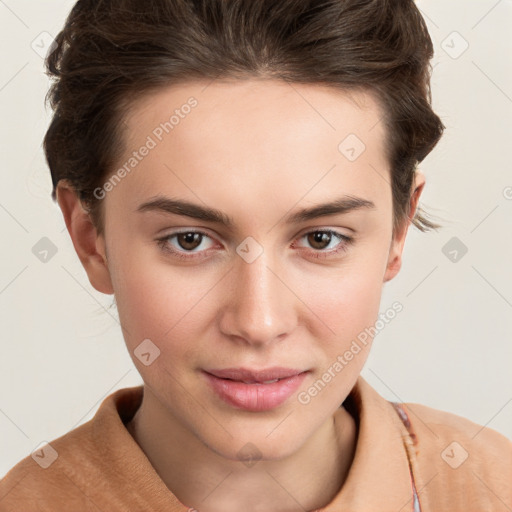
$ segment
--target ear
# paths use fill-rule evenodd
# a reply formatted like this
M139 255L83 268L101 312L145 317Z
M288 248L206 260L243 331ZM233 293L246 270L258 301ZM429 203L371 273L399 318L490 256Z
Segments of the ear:
M103 236L98 236L97 231L93 224L89 214L84 208L73 187L65 180L59 180L56 191L57 200L62 211L67 228L78 256L88 276L90 283L96 290L106 294L113 294L114 292L107 263L105 241Z
M398 273L401 267L402 261L402 254L405 241L408 230L417 208L419 199L425 184L425 177L421 171L418 168L415 173L415 179L414 190L410 200L410 211L408 219L404 222L402 226L395 234L391 242L390 250L386 270L383 281L386 282L394 278Z

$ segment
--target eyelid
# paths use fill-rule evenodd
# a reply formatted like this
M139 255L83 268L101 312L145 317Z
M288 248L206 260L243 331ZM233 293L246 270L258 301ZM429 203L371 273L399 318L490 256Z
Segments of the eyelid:
M294 239L301 238L308 234L318 232L332 233L334 235L345 238L352 238L355 233L354 229L346 228L335 227L323 226L311 226L306 228L297 235L296 235ZM343 230L349 231L352 234L345 233Z

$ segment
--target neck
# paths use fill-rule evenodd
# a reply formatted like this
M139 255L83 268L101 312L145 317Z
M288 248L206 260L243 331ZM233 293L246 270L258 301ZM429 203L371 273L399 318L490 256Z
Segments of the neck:
M357 435L357 428L353 417L342 407L329 417L299 449L286 458L256 460L251 463L228 459L217 453L182 425L164 409L146 387L142 404L132 420L126 425L131 435L140 446L163 481L181 503L200 512L231 512L243 510L249 512L302 512L323 507L329 503L340 490L346 478L354 455Z

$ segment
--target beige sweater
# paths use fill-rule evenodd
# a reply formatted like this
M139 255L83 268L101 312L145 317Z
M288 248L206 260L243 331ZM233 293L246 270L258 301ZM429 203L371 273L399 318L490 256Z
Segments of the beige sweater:
M386 401L360 376L344 405L357 418L358 434L355 456L345 483L336 496L321 512L403 512L407 511L436 512L512 512L512 443L500 434L456 415L416 404L397 404ZM134 414L141 402L143 390L142 386L117 390L104 400L93 419L61 437L19 462L0 482L0 512L59 512L113 512L144 511L187 512L192 510L180 502L163 482L124 425Z

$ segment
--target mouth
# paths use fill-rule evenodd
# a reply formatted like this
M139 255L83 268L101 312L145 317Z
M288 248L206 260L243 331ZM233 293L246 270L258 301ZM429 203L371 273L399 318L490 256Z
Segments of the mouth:
M219 370L204 370L203 372L212 390L226 403L236 408L256 412L264 411L276 408L286 402L302 383L309 370L294 369L278 367L259 370L250 370L242 368L231 368Z
M260 370L253 370L242 368L235 368L204 370L208 373L216 377L223 379L247 383L248 384L267 384L292 377L303 373L308 370L295 369L280 367L274 367Z
M279 381L284 379L273 379L275 380L270 380L261 382L255 381L245 381L247 380L242 381L238 381L238 382L242 382L246 384L254 384L258 385L265 384L271 384ZM236 382L237 382L236 380L232 379L224 379L227 380L232 380Z

